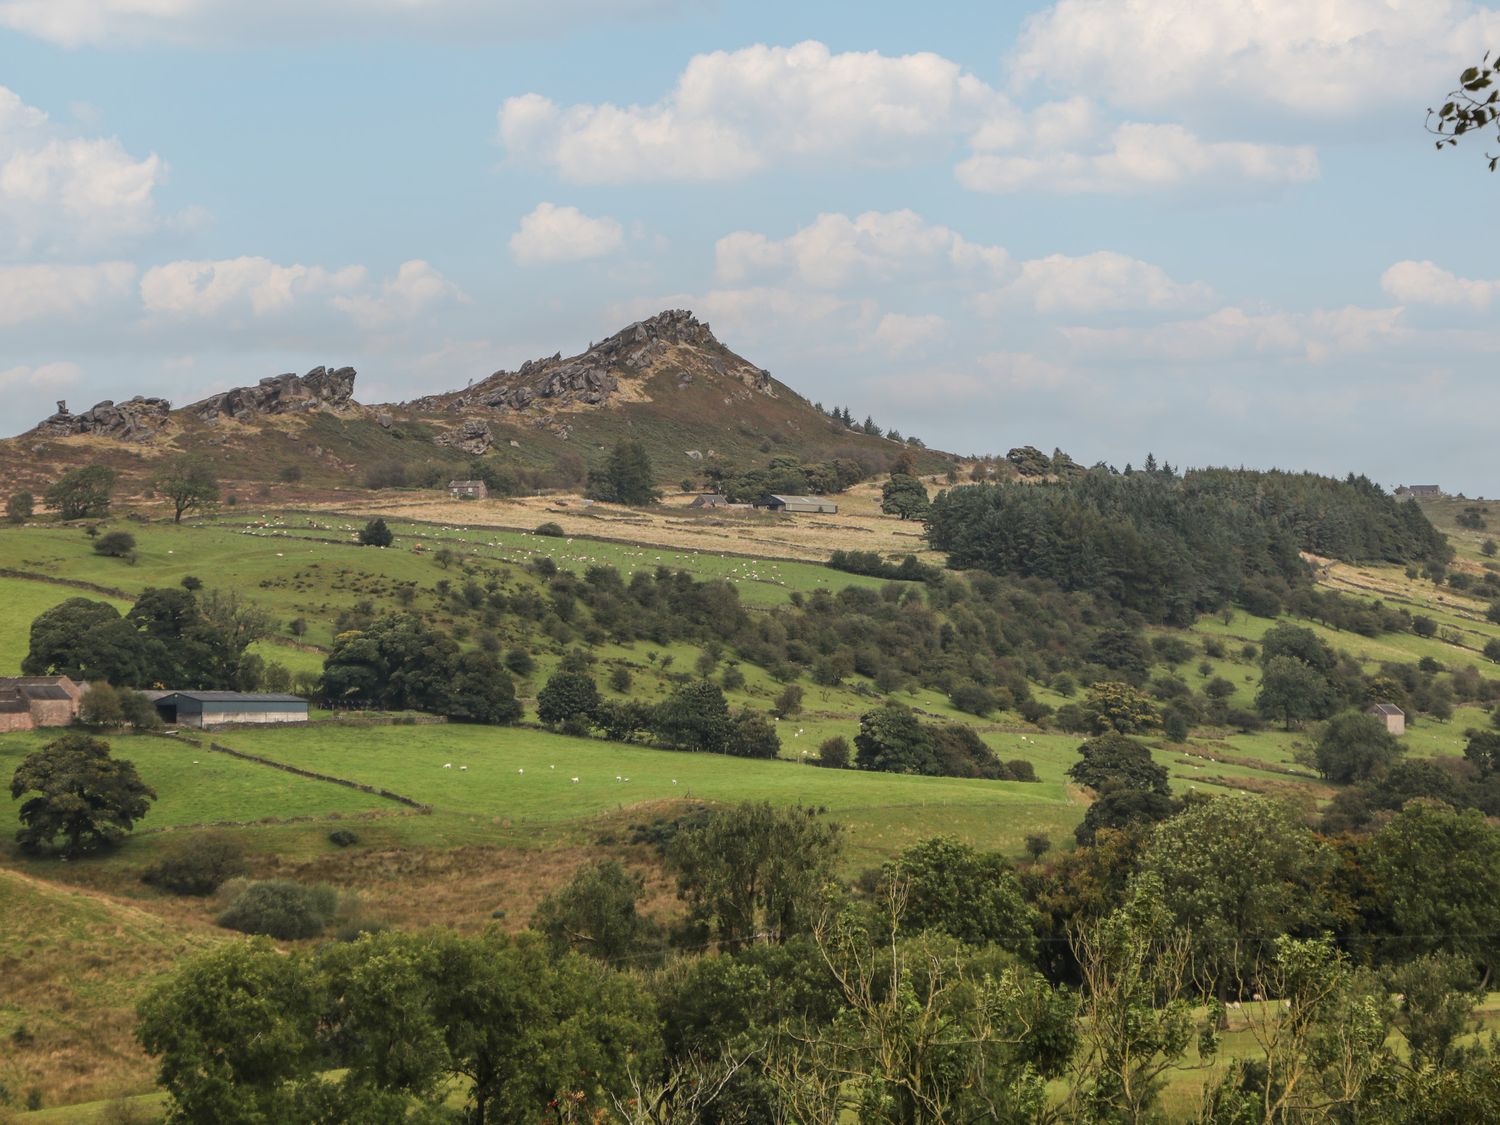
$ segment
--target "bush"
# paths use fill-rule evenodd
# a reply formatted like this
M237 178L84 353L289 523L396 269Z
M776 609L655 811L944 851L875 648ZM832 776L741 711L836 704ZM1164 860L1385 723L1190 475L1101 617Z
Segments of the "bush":
M537 526L534 531L535 535L550 537L563 538L566 534L563 528L556 522L548 521Z
M215 892L228 880L245 874L248 870L241 845L229 836L212 836L183 841L172 849L165 857L146 869L141 878L145 884L180 895L206 896Z
M359 843L359 838L355 832L346 828L338 828L331 831L328 836L329 841L339 847L348 847Z
M1011 780L1022 782L1034 782L1038 781L1033 764L1026 760L1014 759L1002 763Z
M278 474L280 480L284 483L297 483L301 481L303 477L303 473L301 467L296 465L288 465L281 468Z
M21 491L12 495L7 502L6 514L11 523L22 523L33 517L35 502L33 494L28 491Z
M958 710L982 717L986 716L996 708L995 699L987 689L972 681L965 681L955 686L949 694L950 703Z
M835 736L827 739L819 745L817 764L827 768L848 769L851 761L851 748L849 743L843 736Z
M137 545L133 536L129 532L119 531L114 531L102 535L93 541L93 549L96 553L107 557L126 558L133 554Z
M523 649L513 648L505 654L504 663L507 669L515 675L524 678L529 676L534 672L536 665L530 653Z
M333 888L324 885L308 886L290 880L281 879L252 883L246 886L217 918L217 925L249 934L260 934L283 940L291 940L314 937L322 933L337 912L337 896Z
M377 518L368 522L358 534L358 538L361 545L381 547L388 547L393 543L394 535L382 518Z

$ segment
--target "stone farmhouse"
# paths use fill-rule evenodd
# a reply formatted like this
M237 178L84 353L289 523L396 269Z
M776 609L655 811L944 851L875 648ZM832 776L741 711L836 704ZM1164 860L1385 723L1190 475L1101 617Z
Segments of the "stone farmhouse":
M454 480L449 482L448 489L450 496L461 499L486 499L488 494L487 485L483 480Z
M65 676L47 677L14 677L0 678L0 732L26 731L40 728L68 726L77 719L86 687Z

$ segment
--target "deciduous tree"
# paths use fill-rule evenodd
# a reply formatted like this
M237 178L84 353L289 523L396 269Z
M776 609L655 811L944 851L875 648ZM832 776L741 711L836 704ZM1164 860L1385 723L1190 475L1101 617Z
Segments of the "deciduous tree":
M12 798L20 801L28 792L38 794L25 801L18 812L22 827L15 836L22 849L31 852L41 851L61 836L63 856L74 856L115 846L147 812L157 792L142 781L130 760L112 758L108 742L87 735L68 733L25 757L15 771L10 786Z

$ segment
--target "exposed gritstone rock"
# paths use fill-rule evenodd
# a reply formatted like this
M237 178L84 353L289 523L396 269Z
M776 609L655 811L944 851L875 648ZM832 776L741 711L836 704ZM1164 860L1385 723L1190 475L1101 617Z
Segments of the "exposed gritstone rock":
M168 426L171 406L167 399L138 396L126 402L103 401L81 414L69 413L65 400L58 400L58 411L36 427L39 433L49 436L66 436L78 434L89 434L129 441L146 441Z
M343 412L353 405L352 394L357 371L350 366L331 370L319 365L302 377L292 373L264 378L256 386L237 388L211 396L188 407L197 417L209 422L225 416L246 422L260 414L281 414L325 410Z

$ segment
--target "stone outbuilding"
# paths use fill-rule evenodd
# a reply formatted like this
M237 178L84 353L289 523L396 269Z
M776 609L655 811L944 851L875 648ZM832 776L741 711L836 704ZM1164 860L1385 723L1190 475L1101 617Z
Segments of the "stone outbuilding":
M723 495L715 494L700 494L688 505L692 508L726 508L730 506L729 501Z
M48 677L14 677L0 678L0 732L26 731L40 728L68 726L78 718L85 687L66 676Z
M1405 735L1405 716L1403 710L1393 704L1385 703L1374 703L1366 709L1366 713L1382 720L1388 732L1397 736Z

